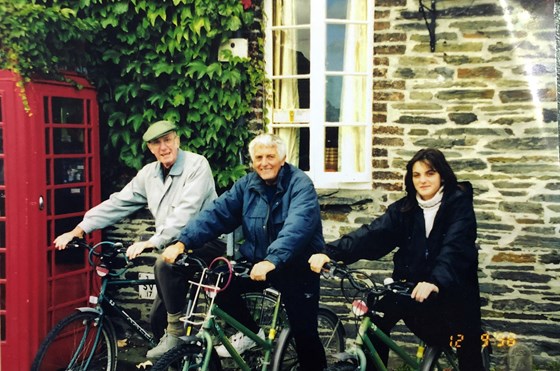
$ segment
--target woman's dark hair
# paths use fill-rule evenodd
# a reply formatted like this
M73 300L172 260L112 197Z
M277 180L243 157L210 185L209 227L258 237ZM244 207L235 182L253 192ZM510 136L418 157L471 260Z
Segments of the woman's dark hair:
M405 183L406 201L403 207L403 211L409 211L417 204L416 197L416 193L417 193L412 180L413 174L413 166L416 162L421 161L429 165L440 174L442 184L445 185L444 191L453 190L457 187L457 178L442 152L440 150L433 148L426 148L418 151L408 162L406 168Z

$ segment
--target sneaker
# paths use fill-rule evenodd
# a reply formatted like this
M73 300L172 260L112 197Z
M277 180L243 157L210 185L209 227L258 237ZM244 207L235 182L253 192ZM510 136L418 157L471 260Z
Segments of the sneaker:
M252 339L240 332L238 332L229 339L231 343L237 352L241 355L246 351L256 346L256 343ZM232 357L228 351L224 345L218 345L215 349L219 357L224 358ZM261 328L258 333L258 336L263 339L265 339L265 334L263 329Z
M157 346L151 349L147 352L146 357L150 359L157 359L164 355L168 351L172 349L181 343L181 341L179 337L170 334L166 332L160 340Z

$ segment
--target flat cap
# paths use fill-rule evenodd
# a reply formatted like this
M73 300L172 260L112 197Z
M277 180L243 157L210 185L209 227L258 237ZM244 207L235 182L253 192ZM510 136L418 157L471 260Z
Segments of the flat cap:
M175 124L169 121L162 120L151 124L144 134L142 139L146 142L148 142L158 138L172 131L176 130Z

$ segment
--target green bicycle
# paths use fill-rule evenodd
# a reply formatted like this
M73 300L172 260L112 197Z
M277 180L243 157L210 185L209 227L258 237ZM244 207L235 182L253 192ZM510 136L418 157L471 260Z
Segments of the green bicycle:
M389 278L382 285L374 283L367 274L358 270L354 270L342 264L329 262L326 272L327 277L336 277L341 279L341 288L346 299L352 303L352 312L359 320L359 326L353 347L346 353L338 355L339 361L327 369L331 371L338 370L366 370L367 362L371 362L376 370L386 371L387 369L375 348L371 339L376 338L385 344L402 360L409 370L430 371L436 370L445 371L459 371L457 356L452 347L438 347L426 345L422 342L419 344L415 355L411 355L407 350L400 346L373 323L370 314L371 310L367 306L372 307L380 298L387 294L403 295L409 297L413 287L409 282L394 282ZM481 347L481 353L485 370L490 370L490 347ZM352 296L345 292L344 282L348 281L354 292ZM359 300L352 300L353 297L359 297ZM368 303L360 298L366 298Z
M204 271L198 282L190 282L193 288L185 318L186 332L183 343L163 355L152 368L153 371L172 370L220 370L222 365L214 349L216 343L222 343L226 348L232 357L230 361L236 364L232 368L244 370L281 370L296 369L298 359L294 360L293 344L287 344L291 338L286 316L281 303L281 294L273 288L266 288L262 294L250 293L245 298L255 318L267 335L264 340L248 329L214 303L215 296L226 287L232 274L244 276L248 274L250 268L244 263L233 264L225 258L217 258L214 264ZM334 312L324 308L319 313L318 322L323 324L323 334L329 334L321 338L328 347L335 346L338 351L344 349L344 330ZM251 338L257 345L252 354L242 357L229 342L227 328L232 328ZM220 261L225 263L225 269L217 265Z

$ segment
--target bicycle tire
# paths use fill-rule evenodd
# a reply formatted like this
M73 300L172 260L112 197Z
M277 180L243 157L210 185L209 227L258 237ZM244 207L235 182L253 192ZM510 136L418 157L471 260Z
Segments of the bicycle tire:
M324 348L327 359L327 364L335 363L337 359L336 355L345 351L345 343L346 333L342 322L336 313L332 310L326 307L320 307L318 314L318 332Z
M325 353L327 358L327 364L335 363L336 359L335 355L344 351L345 347L345 332L341 322L336 314L331 310L325 307L320 307L318 314L318 329L319 335L325 349ZM297 370L299 366L295 344L292 333L288 327L285 327L279 335L274 353L273 362L273 371L278 371Z
M102 320L102 326L99 328L99 313L90 311L86 312L78 311L61 320L47 335L41 344L31 367L32 371L77 370L103 370L112 371L116 370L117 358L117 344L115 335L112 325L107 320ZM98 336L97 345L94 350L92 346Z
M151 371L169 371L190 370L188 371L202 370L203 353L205 349L201 344L195 343L183 343L167 352L152 366ZM210 371L218 371L222 370L220 360L213 349L207 370Z

